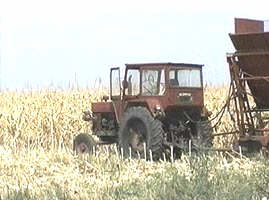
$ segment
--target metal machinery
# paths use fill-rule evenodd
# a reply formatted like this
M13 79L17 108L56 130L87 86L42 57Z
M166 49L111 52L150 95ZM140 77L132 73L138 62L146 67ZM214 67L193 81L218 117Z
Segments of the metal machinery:
M125 155L131 154L134 156L151 152L154 156L158 157L173 145L175 154L189 145L189 141L192 141L192 145L196 147L205 146L211 146L212 138L211 139L212 128L207 120L208 116L204 108L202 65L181 63L149 63L145 64L126 64L125 74L122 82L119 68L111 68L110 75L110 96L104 96L102 102L93 102L91 112L84 112L84 120L92 122L92 131L99 139L98 144L106 144L117 143L119 147L123 150ZM74 150L78 152L86 152L90 151L93 141L89 134L79 134L74 141Z
M172 145L177 152L187 147L189 140L196 149L212 146L212 137L231 133L212 134L212 127L208 119L208 113L204 107L202 65L179 63L149 63L147 64L127 64L123 81L121 81L119 68L111 68L110 75L110 96L105 96L102 102L92 103L91 112L84 112L84 120L92 122L92 133L100 138L98 144L106 144L117 143L120 148L124 150L124 154L138 154L152 151L157 157ZM236 145L244 147L250 151L262 149L268 149L269 143L269 32L264 32L264 21L244 19L235 19L235 33L229 35L236 51L227 55L231 80L231 92L228 100L234 102L225 106L234 106L235 114L233 120L236 124L237 130L233 131L237 136ZM89 152L94 144L94 141L89 134L79 134L74 141L74 150L78 152Z
M264 32L265 28L263 21L244 19L235 19L235 34L231 34L229 35L236 50L235 53L227 54L227 60L229 64L232 88L232 95L235 107L236 115L236 121L238 129L236 133L239 133L238 144L245 147L250 151L261 149L268 149L269 139L269 69L269 32Z

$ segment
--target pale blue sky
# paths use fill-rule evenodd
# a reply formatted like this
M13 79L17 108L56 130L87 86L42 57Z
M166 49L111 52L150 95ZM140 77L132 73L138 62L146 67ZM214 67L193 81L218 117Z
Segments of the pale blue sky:
M202 1L144 0L129 1L125 0L104 1L62 0L48 0L44 1L38 0L6 0L0 4L1 18L0 30L1 34L0 48L1 54L1 88L22 88L29 85L33 88L48 86L52 81L55 86L67 86L69 82L74 82L76 77L79 85L92 87L100 76L104 83L108 83L110 67L124 67L124 63L167 62L182 62L204 64L204 75L206 83L215 84L228 83L229 78L228 67L225 56L226 52L233 52L234 50L227 33L234 32L234 17L251 18L264 20L268 18L268 1L255 1L253 5L245 1L212 1L208 0Z

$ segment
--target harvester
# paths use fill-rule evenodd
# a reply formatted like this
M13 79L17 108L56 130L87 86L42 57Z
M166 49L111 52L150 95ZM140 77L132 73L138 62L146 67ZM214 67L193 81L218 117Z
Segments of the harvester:
M227 55L227 60L229 65L231 80L231 98L234 102L235 110L235 122L237 126L235 133L237 136L237 145L243 147L248 151L264 149L268 150L269 138L269 60L269 32L265 32L265 22L263 21L237 18L235 21L235 33L229 35L236 50L235 52Z

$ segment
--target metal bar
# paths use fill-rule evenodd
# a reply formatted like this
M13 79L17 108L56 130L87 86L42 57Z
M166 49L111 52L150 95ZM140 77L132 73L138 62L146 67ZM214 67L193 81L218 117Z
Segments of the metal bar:
M240 76L240 71L238 65L237 66L236 62L234 57L231 61L232 61L233 76L235 84L237 94L236 92L236 94L238 101L239 109L239 113L238 113L240 116L239 127L240 125L243 135L245 132L245 126L243 125L245 120L244 113L244 105L243 98L242 94L243 94L242 90L242 86L239 80Z
M227 56L227 61L229 64L229 69L231 78L232 86L232 96L236 96L236 88L234 74L235 73L233 67L233 61L231 61L235 58L230 54L228 55ZM237 123L240 133L242 133L242 127L240 123L240 118L239 111L238 107L239 107L238 103L237 98L234 98L235 110L236 111Z
M251 113L244 112L250 109L248 101L248 99L245 93L246 89L245 81L243 81L239 79L239 81L242 86L241 90L242 94L242 98L244 113L246 118L247 124L248 127L252 127L250 126L254 124L251 122L253 122L252 118ZM240 72L240 76L239 77L243 76L242 75L241 70Z
M239 133L238 129L237 131L228 132L224 132L220 133L212 134L212 137L220 136L232 134Z
M250 106L250 105L247 93L246 92L246 81L244 81L244 86L245 89L244 92L245 90L244 95L245 100L244 98L247 108L245 109L245 113L248 119L248 123L250 119L251 124L251 128L254 128L255 124L254 126L254 122L253 117L251 112L246 112L251 109Z
M113 109L114 107L114 112L116 117L116 121L119 123L120 122L118 114L117 110L118 112L117 107L115 104L115 101L112 101Z
M255 51L257 52L237 52L232 55L234 56L238 56L236 57L245 56L252 56L263 55L261 56L265 55L269 55L269 51L257 51L259 52Z
M243 118L241 116L241 125L244 126L243 131L244 131L243 134L246 132L246 128L251 129L255 128L254 127L254 122L253 118L252 113L246 112L251 109L250 106L248 99L248 97L246 94L246 84L245 80L239 80L242 78L243 74L236 62L234 62L235 72L235 76L238 81L236 82L238 83L237 88L239 90L238 95L239 102L240 108L240 113ZM243 124L246 119L247 124L243 125L245 124ZM247 125L247 128L246 126Z
M237 123L239 130L241 134L245 135L247 129L248 130L253 130L254 128L254 121L251 112L247 112L251 109L250 106L248 97L246 93L246 80L243 80L243 74L238 65L237 64L236 57L230 56L227 59L230 66L230 71L232 83L233 95L235 96L234 100L235 104L235 108L237 117Z
M269 80L269 76L257 76L253 77L245 77L239 79L241 80L258 80L262 79Z

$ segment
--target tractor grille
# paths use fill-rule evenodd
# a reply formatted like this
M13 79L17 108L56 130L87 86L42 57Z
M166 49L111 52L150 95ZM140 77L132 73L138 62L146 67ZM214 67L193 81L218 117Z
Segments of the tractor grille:
M193 102L192 100L192 96L191 93L179 93L177 97L177 103L182 104L189 104Z

